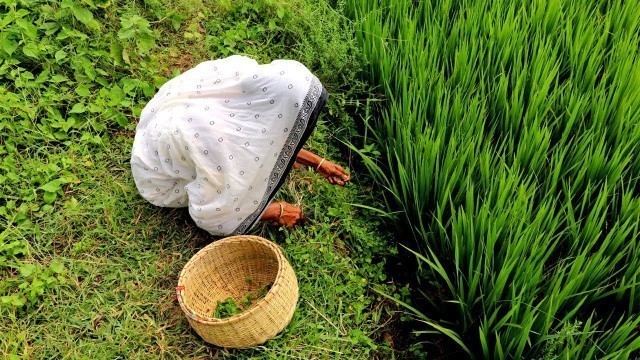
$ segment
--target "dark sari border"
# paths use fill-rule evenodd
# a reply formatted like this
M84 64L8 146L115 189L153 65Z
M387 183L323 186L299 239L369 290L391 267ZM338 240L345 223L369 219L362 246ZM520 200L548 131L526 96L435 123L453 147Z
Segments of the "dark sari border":
M317 78L314 77L307 93L303 101L303 105L297 116L293 129L287 139L283 148L269 177L267 188L264 196L257 209L246 218L242 222L230 235L243 234L252 228L271 201L286 179L288 174L296 160L297 155L315 128L320 113L327 101L328 97L328 93Z

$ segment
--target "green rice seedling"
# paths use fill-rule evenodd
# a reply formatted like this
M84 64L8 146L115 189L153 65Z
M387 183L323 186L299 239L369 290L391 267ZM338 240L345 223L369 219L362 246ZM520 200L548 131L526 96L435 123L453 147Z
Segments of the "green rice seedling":
M413 250L420 266L418 276L423 292L446 294L410 308L427 326L425 336L439 331L456 347L476 358L628 358L640 349L638 325L640 310L638 256L640 176L640 6L626 1L548 0L524 1L354 1L347 1L347 13L358 29L357 38L369 63L365 76L384 91L385 107L377 119L367 121L370 135L382 153L377 159L363 152L364 163L385 190L389 211L400 211L396 219L398 230L413 239L403 244Z

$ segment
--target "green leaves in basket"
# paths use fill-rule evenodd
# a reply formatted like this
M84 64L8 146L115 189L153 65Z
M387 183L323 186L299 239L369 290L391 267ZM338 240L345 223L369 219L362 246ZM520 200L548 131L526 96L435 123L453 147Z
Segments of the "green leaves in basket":
M213 317L222 319L230 317L239 314L243 311L236 303L233 298L229 297L223 301L217 301L216 308Z
M269 283L253 291L248 292L242 299L240 305L237 304L233 298L229 297L223 301L218 301L214 312L213 317L223 319L239 314L246 310L250 309L254 303L265 297L273 283ZM253 281L248 279L246 280L251 283Z
M242 305L245 310L249 309L255 302L265 297L271 287L271 282L251 292L248 292L242 300Z

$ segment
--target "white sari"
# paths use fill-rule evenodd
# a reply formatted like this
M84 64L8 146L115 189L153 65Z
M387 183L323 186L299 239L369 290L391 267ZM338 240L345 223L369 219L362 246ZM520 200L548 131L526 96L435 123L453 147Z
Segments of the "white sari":
M154 205L165 207L189 207L189 213L198 226L217 236L245 233L255 224L283 182L299 151L315 126L316 120L327 99L327 93L318 79L302 64L289 60L277 60L263 66L244 56L233 56L228 58L202 63L166 83L143 110L136 131L131 160L132 173L140 194Z

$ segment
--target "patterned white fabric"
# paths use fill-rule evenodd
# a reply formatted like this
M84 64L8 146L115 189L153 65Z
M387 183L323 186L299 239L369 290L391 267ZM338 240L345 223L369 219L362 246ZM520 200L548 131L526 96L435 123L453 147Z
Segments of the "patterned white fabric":
M228 58L205 62L167 82L142 111L132 150L131 165L134 180L141 195L154 205L166 207L189 207L189 213L198 226L217 236L247 232L264 211L290 168L298 151L315 125L316 117L326 101L326 92L317 78L302 64L289 60L277 60L263 66L244 56L233 56Z

